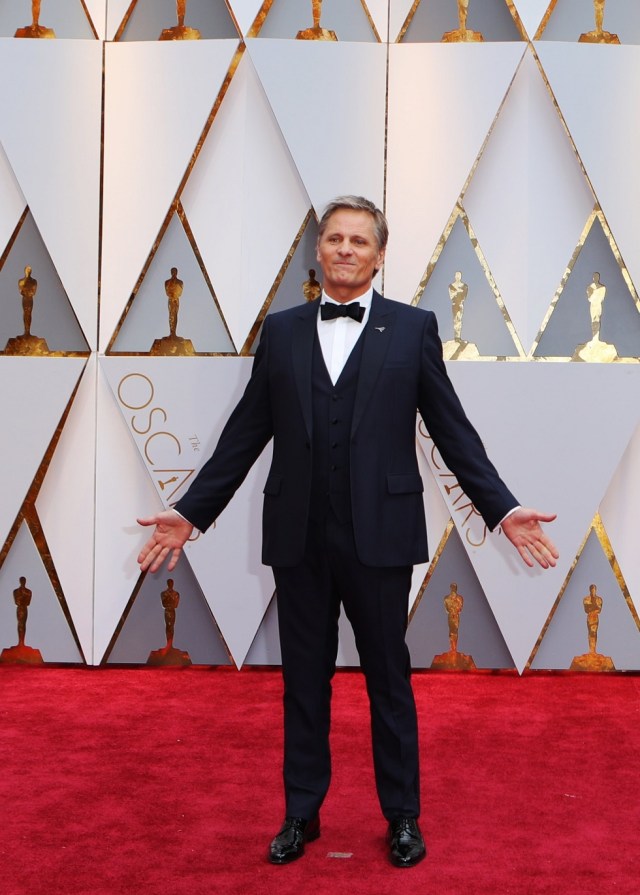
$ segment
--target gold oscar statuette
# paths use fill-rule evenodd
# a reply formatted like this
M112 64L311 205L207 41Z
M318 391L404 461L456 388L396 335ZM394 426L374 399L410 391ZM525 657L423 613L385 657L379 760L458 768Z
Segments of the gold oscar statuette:
M24 270L25 276L18 281L18 287L21 295L23 315L24 333L8 340L3 353L7 355L36 356L44 356L50 353L45 339L31 334L31 328L34 299L38 286L37 280L32 275L32 267L27 265Z
M459 28L448 32L445 32L442 37L441 42L482 42L484 39L482 33L467 29L466 25L468 12L469 0L457 0L459 24Z
M430 668L441 670L471 670L477 668L472 657L458 651L458 638L461 613L463 609L464 599L458 592L456 582L450 584L450 592L445 596L443 601L448 620L450 648L448 652L435 656Z
M591 43L621 44L618 35L603 30L604 9L606 0L593 0L595 17L595 29L581 34L578 42Z
M302 289L303 295L306 301L309 302L320 298L322 292L322 288L316 277L316 273L315 269L309 269L309 279L304 281L302 285Z
M169 327L170 334L154 341L150 351L151 356L164 356L168 355L183 356L192 356L196 353L192 341L177 335L177 324L180 300L184 286L183 281L178 278L178 269L174 266L171 270L171 277L165 281L165 290L168 301Z
M455 271L453 282L449 284L448 288L453 317L454 339L443 342L443 355L446 360L463 359L473 359L479 357L479 352L477 347L474 343L463 340L461 336L464 305L468 295L468 286L462 279L461 271Z
M322 7L322 0L312 0L313 27L302 30L297 33L296 39L301 40L314 40L337 41L337 36L335 32L321 27L320 22Z
M158 40L164 41L171 40L199 40L201 35L197 29L189 27L185 25L186 5L186 0L176 0L177 25L163 30Z
M603 606L603 599L597 593L597 587L594 583L589 588L589 593L583 600L583 607L586 614L586 618L589 648L589 652L573 658L570 668L571 671L594 671L598 672L615 671L615 667L611 658L597 652L597 638L600 614Z
M606 286L601 282L599 272L594 272L592 281L587 286L586 293L591 321L592 338L589 342L583 343L576 347L572 360L603 363L615 361L618 356L615 345L600 340L600 330L603 305L606 294Z
M12 647L4 649L0 655L0 663L10 663L32 665L44 664L40 651L25 644L28 611L32 596L32 592L26 585L26 577L19 577L19 587L13 591L13 597L16 607L18 639L18 644Z
M14 36L18 38L53 39L56 37L54 30L40 25L39 22L41 0L32 0L32 24L17 30Z
M176 612L180 599L180 595L173 587L174 583L173 579L167 579L167 589L161 593L161 600L164 611L166 642L165 646L150 653L147 661L147 665L158 666L190 666L192 663L188 653L178 649L173 646Z

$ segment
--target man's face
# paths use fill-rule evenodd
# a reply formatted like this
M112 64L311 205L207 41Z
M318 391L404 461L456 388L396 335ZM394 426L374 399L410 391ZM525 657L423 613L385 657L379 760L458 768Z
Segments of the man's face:
M340 209L331 215L317 247L317 258L323 273L323 286L327 294L337 301L344 302L356 298L368 290L375 272L383 263L385 251L378 248L372 215L367 212L349 209Z

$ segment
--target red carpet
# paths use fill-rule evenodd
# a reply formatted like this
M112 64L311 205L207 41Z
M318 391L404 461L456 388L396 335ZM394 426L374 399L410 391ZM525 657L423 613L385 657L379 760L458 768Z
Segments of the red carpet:
M276 868L265 862L266 845L279 826L283 810L280 783L280 681L278 671L197 669L181 671L2 667L0 671L0 807L0 889L4 895L201 895L288 895L310 892L316 895L574 895L589 892L638 894L639 828L640 678L625 676L415 674L414 680L421 721L423 797L422 825L430 856L414 870L398 870L387 863L383 840L385 829L375 797L370 756L366 699L359 673L338 672L334 690L334 781L322 815L323 833L297 864Z

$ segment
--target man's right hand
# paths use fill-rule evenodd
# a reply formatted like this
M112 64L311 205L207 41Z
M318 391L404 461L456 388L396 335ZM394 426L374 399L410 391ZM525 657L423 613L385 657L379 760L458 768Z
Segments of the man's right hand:
M141 571L149 571L153 573L159 569L170 554L167 570L172 571L176 565L183 547L193 532L193 525L173 510L169 509L163 511L152 517L136 520L142 526L155 526L155 530L141 550L137 558Z

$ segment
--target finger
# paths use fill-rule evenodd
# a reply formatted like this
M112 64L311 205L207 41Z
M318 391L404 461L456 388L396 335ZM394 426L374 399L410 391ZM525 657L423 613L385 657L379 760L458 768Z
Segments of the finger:
M527 566L531 568L535 565L531 558L525 546L522 545L517 547L519 553L521 557Z
M172 571L176 566L180 557L181 552L181 548L175 548L172 553L172 555L167 567L168 571Z
M153 517L143 518L136 518L137 523L143 526L149 526L157 524L157 517Z
M155 571L156 570L152 567L163 548L158 543L149 543L145 554L142 558L140 565L142 571L146 571L148 570Z
M152 574L159 570L162 566L167 555L168 555L169 549L165 547L161 547L159 552L156 556L154 560L149 569Z
M546 514L534 511L534 518L539 521L544 522L553 522L557 518L557 514Z

